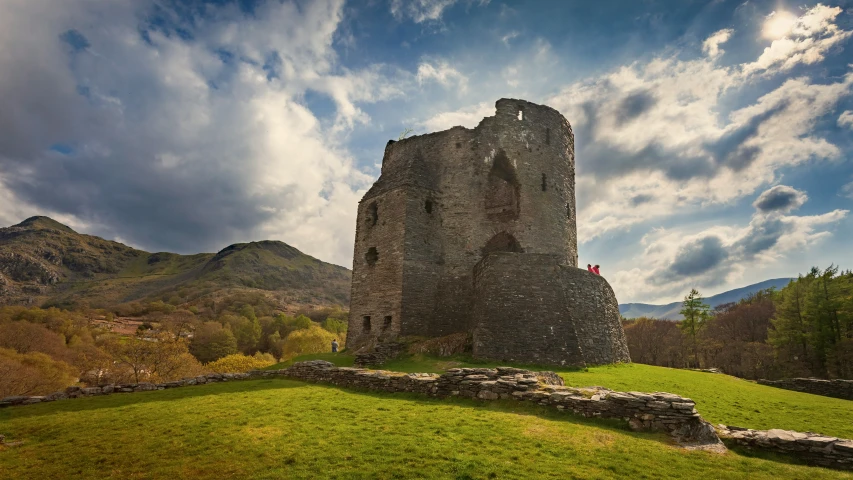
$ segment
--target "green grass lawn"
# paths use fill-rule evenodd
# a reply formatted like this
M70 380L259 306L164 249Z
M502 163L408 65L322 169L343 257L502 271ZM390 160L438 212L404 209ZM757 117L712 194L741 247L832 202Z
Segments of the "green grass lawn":
M637 364L628 364L577 369L562 369L544 366L529 365L523 367L538 370L556 370L570 386L601 386L619 391L668 392L692 398L697 404L697 409L705 419L716 425L720 423L756 429L777 428L800 431L809 431L844 438L853 438L853 402L764 386L731 376ZM437 358L414 356L394 360L385 365L384 369L408 372L440 372L453 367L494 367L502 364L497 362L475 362L465 357ZM343 354L320 354L316 357L344 366L351 366L353 357ZM309 357L299 357L294 361L300 361Z
M24 441L18 447L0 447L0 479L105 478L186 479L197 478L331 478L346 479L439 478L462 479L514 478L653 479L665 478L810 479L853 478L853 474L795 464L776 456L748 456L734 451L723 455L678 449L662 434L629 432L618 422L586 419L536 406L509 401L484 403L461 399L441 400L402 394L367 393L280 379L269 379L197 386L163 391L95 397L0 410L0 431L11 441Z

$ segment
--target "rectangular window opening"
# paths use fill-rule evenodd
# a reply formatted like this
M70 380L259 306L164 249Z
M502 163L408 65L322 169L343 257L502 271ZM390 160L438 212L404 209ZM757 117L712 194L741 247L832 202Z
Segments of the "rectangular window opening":
M547 178L546 174L543 173L541 178L542 178L541 188L543 192L546 191L547 191Z
M371 328L371 317L369 316L363 316L363 332L370 332Z
M383 325L383 329L386 330L390 328L392 324L392 316L385 316L384 319Z

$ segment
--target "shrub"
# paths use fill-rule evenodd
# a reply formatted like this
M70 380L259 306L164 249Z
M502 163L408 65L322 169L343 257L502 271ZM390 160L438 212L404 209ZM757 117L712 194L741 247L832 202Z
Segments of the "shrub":
M265 367L275 363L275 359L270 354L257 354L254 356L249 356L242 354L232 354L205 365L208 370L219 373L237 373Z
M294 331L289 334L284 341L283 352L283 358L289 358L300 355L315 353L322 353L331 351L331 343L334 339L338 340L341 350L344 346L345 338L335 335L315 324L313 324L307 328Z

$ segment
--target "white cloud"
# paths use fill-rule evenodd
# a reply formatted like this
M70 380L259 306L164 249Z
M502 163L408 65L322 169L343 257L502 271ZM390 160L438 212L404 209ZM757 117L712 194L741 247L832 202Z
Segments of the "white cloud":
M799 64L813 64L823 60L827 51L851 36L853 32L840 29L834 22L836 18L843 10L839 7L829 7L819 4L808 11L796 20L785 37L775 40L767 47L756 61L743 65L743 74L766 73L789 70Z
M260 3L254 15L245 15L235 6L209 7L207 19L195 26L191 41L163 31L169 24L148 30L146 41L138 33L150 4L133 1L91 0L62 2L19 0L0 5L0 44L17 46L0 57L0 97L6 99L0 114L0 129L9 134L0 137L0 220L10 225L36 212L105 236L120 236L138 247L192 252L219 249L232 242L269 238L280 239L324 260L350 266L356 203L372 179L356 168L340 141L352 124L370 121L359 105L402 95L395 77L412 78L387 67L375 65L352 71L341 68L331 42L342 16L342 0L313 1L299 6L291 2ZM335 123L325 126L302 102L308 91L333 99ZM79 52L58 38L72 29L91 45ZM71 151L66 157L49 151L51 144L67 144ZM102 18L110 18L108 29L103 26Z
M464 92L467 88L467 77L451 66L446 61L438 60L431 63L428 61L423 61L419 64L416 76L417 81L421 85L432 81L436 82L446 88L454 86L460 89L460 92Z
M839 117L837 121L838 126L853 129L853 111L847 110L842 112Z
M435 21L440 19L445 9L458 2L455 0L391 0L390 10L392 14L398 19L405 17L411 18L416 23L421 23L427 21Z
M703 44L703 52L707 54L710 58L715 58L723 54L724 52L719 46L722 44L727 42L733 33L733 29L723 29L716 32L706 39Z
M517 31L511 31L501 37L501 41L507 46L509 46L511 41L512 40L518 37L519 37L520 33Z
M692 231L688 228L655 229L640 240L645 249L635 260L631 269L622 270L607 276L620 299L642 299L646 301L669 301L691 288L707 289L741 281L748 270L759 268L777 261L787 255L812 246L831 235L829 228L846 217L850 211L834 210L823 214L808 216L785 215L779 212L765 213L757 210L747 226L718 226Z
M840 191L840 195L849 199L853 200L853 181L852 181L842 186L842 187Z
M463 126L467 128L475 128L483 118L495 115L495 104L487 101L468 108L460 110L448 112L441 112L417 124L429 132L435 132L445 130L457 126Z

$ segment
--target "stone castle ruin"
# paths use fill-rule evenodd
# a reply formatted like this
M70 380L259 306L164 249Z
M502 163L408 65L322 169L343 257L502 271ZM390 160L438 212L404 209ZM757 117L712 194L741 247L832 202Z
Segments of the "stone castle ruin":
M496 115L484 118L474 130L461 127L387 143L379 178L360 201L357 219L351 303L347 345L357 353L375 352L404 338L435 338L463 332L472 333L474 357L511 362L578 366L630 361L615 294L605 279L578 267L575 195L574 137L568 121L555 109L521 100L503 99L496 101Z

